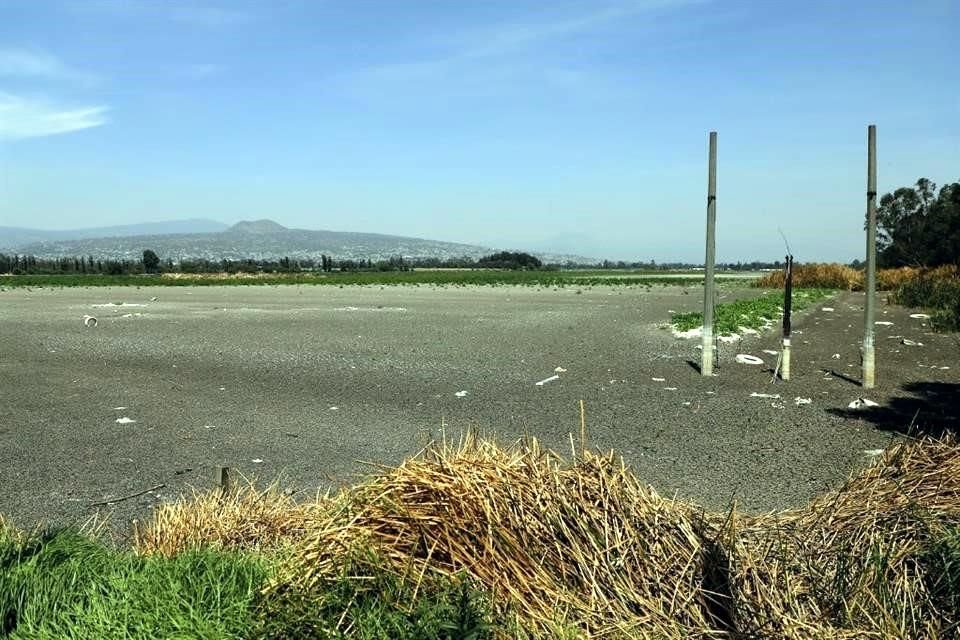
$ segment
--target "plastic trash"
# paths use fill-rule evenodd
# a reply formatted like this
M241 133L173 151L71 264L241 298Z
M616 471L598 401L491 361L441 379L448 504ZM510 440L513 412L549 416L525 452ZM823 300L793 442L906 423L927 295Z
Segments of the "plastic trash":
M735 358L736 362L741 364L754 365L763 365L764 361L760 358L749 354L737 354Z
M879 404L871 400L864 398L859 398L848 404L848 408L856 410L875 407L879 406Z
M535 383L536 386L542 386L550 382L561 379L559 375L554 375L542 380ZM465 394L467 392L461 392Z
M89 328L97 327L98 322L97 318L89 315L83 315L83 325Z

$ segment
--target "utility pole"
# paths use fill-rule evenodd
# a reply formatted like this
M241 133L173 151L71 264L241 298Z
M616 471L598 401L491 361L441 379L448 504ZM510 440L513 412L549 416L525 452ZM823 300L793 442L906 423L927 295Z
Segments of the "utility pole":
M709 156L708 179L707 214L704 296L704 308L703 317L704 321L702 337L701 375L706 376L713 376L714 348L714 313L715 291L714 273L715 259L716 187L717 133L713 130L709 135Z
M862 361L862 386L866 389L874 389L875 383L874 317L876 278L876 208L877 186L876 145L876 125L868 125L867 198L866 261L864 329Z
M792 278L793 256L788 254L785 258L784 308L784 312L782 328L781 375L782 380L789 381L791 369L791 322L792 300Z

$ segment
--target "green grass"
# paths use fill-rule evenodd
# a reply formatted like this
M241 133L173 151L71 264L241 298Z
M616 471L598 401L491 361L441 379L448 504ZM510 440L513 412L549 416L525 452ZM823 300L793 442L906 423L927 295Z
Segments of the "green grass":
M737 332L740 326L755 329L762 329L782 316L784 296L782 292L774 292L752 299L719 304L715 308L715 333L722 335ZM800 311L817 302L834 294L834 290L810 288L812 289L793 289L792 304L793 311ZM703 314L699 312L674 313L670 318L674 327L681 332L703 326Z
M0 524L0 638L12 640L64 640L243 639L356 638L366 640L484 640L492 637L492 621L487 600L464 580L431 580L420 585L377 568L382 564L370 560L361 566L346 564L341 578L313 592L262 596L268 579L279 564L279 559L211 549L198 549L167 558L160 556L141 556L109 546L73 530L59 530L18 538Z
M563 286L651 285L660 284L683 284L699 287L703 279L686 277L682 275L631 271L613 274L606 271L582 270L562 271L558 270L517 271L484 269L464 270L425 270L401 272L356 272L265 274L255 278L219 278L201 274L172 278L153 275L34 275L0 276L0 287L90 287L113 286L211 286L270 285L416 285L422 284L460 286L471 285L520 285L550 287Z
M951 332L960 331L960 278L937 277L931 276L920 276L899 287L891 296L891 300L897 304L909 307L930 309L931 313L931 325L936 331Z

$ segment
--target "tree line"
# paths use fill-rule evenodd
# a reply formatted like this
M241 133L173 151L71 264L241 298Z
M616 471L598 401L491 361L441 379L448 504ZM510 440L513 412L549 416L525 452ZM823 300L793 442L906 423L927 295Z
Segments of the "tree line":
M935 183L926 178L921 178L911 187L902 187L881 197L877 211L877 250L878 264L883 267L916 266L932 267L947 264L960 265L960 181L942 186L938 191Z

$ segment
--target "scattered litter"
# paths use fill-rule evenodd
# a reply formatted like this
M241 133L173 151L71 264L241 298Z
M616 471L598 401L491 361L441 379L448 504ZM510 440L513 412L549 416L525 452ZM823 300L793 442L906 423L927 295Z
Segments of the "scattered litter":
M875 407L879 406L877 402L864 398L859 398L848 404L848 408L858 410L858 409Z
M948 370L951 368L948 366L941 366L940 365L939 370Z
M263 462L263 459L257 458L251 460L252 463L259 464Z
M143 315L142 313L138 312L134 313L130 313L124 314L120 316L121 318L142 317Z
M766 349L762 351L764 352L763 353L770 355L778 355L778 352L774 350Z
M658 377L654 377L650 379L655 382L664 382L667 380L664 378Z
M115 423L122 424L126 424L135 423L136 421L127 417L123 417L116 419Z
M83 324L87 327L96 327L98 323L97 318L89 315L83 315Z
M902 339L901 340L901 344L908 346L924 346L923 343L905 338L904 338Z
M329 409L331 411L336 411L340 408L337 406L330 406ZM462 392L465 396L467 392L465 391ZM459 393L455 395L458 395L459 397Z
M462 390L454 393L455 397L464 397L468 395L468 391L466 390Z
M812 398L805 398L797 396L794 400L797 407L798 406L806 405L812 403Z
M568 371L564 368L559 366L557 367L556 367L554 371L557 373L562 373Z
M558 375L554 375L542 380L535 383L536 386L542 386L545 384L559 379L561 377ZM465 394L467 392L460 392Z
M785 407L784 403L780 402L774 402L770 404L772 408L781 409L785 408Z
M676 391L679 389L676 387L664 387L664 390L671 391Z
M910 314L909 318L918 319L929 319L930 315L922 313L913 313L915 314Z
M220 391L225 391L226 389L226 388L222 386L220 387L219 388Z
M151 302L155 302L158 301L158 297L156 296L152 297L150 299Z
M864 450L863 453L868 456L875 457L873 456L878 456L882 454L884 450L882 449L870 449L868 450Z
M750 394L750 397L762 398L773 399L780 399L782 395L778 394L770 394L754 392Z
M841 357L842 356L838 353L836 353L831 356L832 359L840 359Z
M723 343L733 343L741 340L741 336L734 334L728 335L720 335L718 338L719 341Z
M687 401L689 402L682 402L683 406L691 406L691 402Z
M714 395L717 393L714 391L707 391L706 394L709 395Z
M214 425L204 425L203 428L209 430L218 428Z
M822 306L821 311L826 312L833 312L835 309L831 307L823 307Z
M118 411L126 410L128 408L124 406L117 406L119 407L114 407L113 410Z
M761 358L751 355L747 354L737 354L735 358L737 363L752 365L760 365L765 364Z
M875 325L887 326L891 326L895 323L888 321L875 321Z

